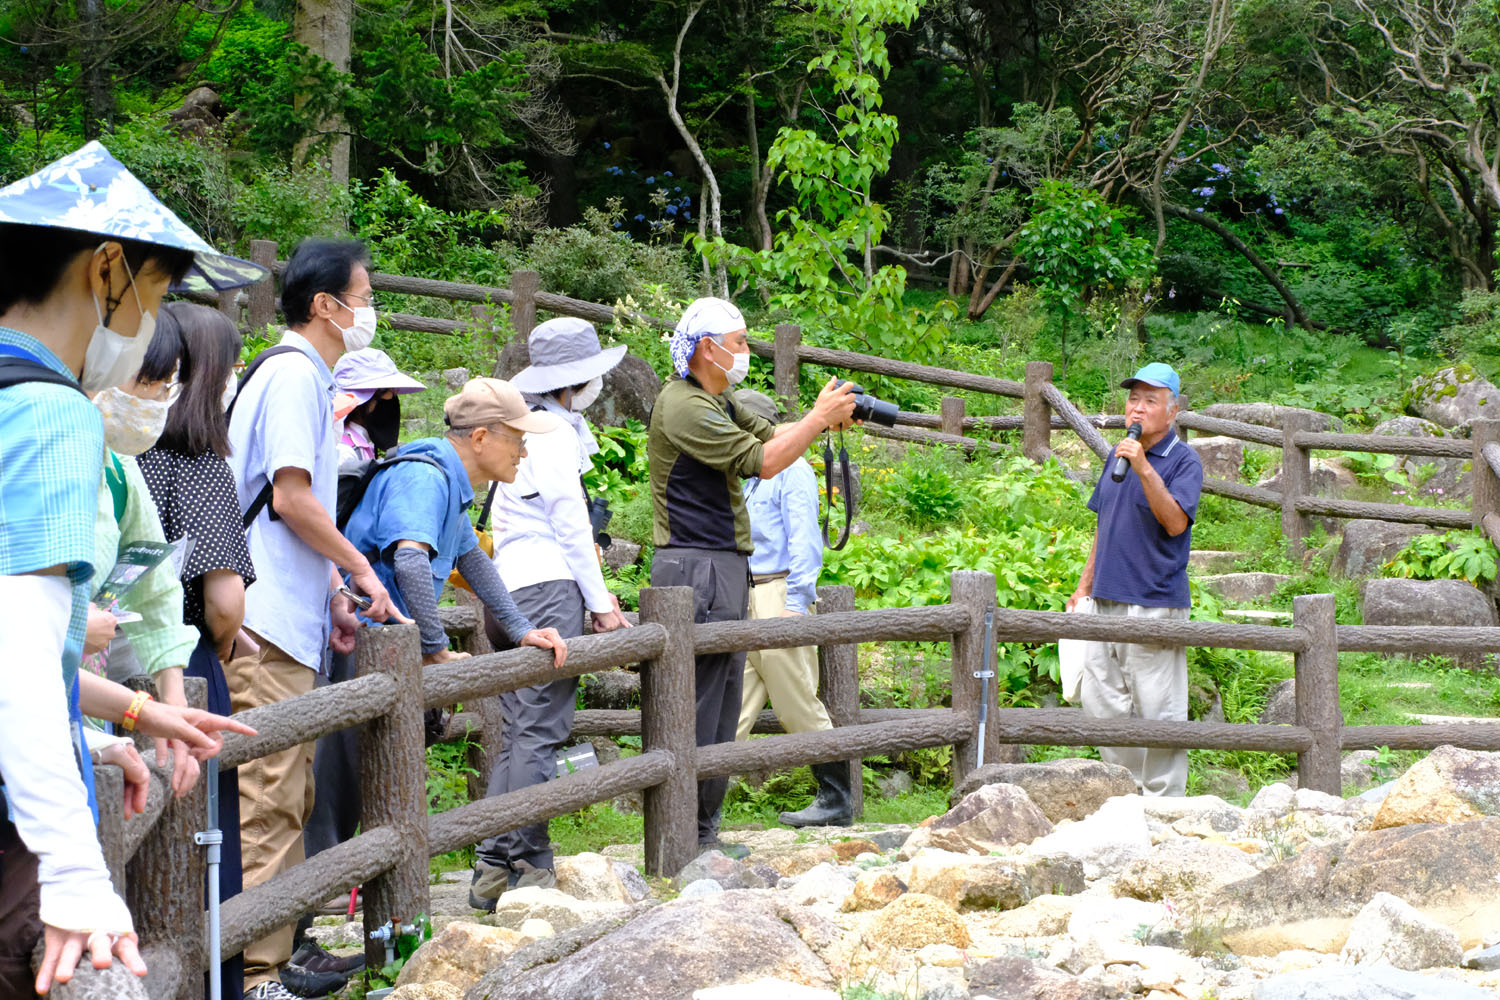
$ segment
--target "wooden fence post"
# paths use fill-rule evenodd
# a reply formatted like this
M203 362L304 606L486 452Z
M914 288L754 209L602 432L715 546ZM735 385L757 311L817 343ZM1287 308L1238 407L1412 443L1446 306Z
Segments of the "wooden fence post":
M523 346L527 344L530 334L537 324L537 307L535 297L540 285L540 274L535 270L523 269L512 272L510 287L513 297L511 304L511 319L516 341Z
M1188 412L1189 408L1189 399L1186 392L1179 392L1177 399L1177 403L1179 410L1179 417L1184 413ZM1179 419L1174 424L1174 430L1178 438L1185 443L1189 440L1189 428L1183 426Z
M666 782L643 790L645 867L648 875L673 877L697 855L697 808L696 681L694 650L694 601L691 587L651 588L640 591L640 621L660 623L667 631L666 646L660 658L641 664L642 752L665 751L673 757L675 767Z
M267 277L248 288L248 323L250 331L257 334L276 321L276 281L272 271L277 254L277 245L275 241L263 240L252 240L251 245L251 260L267 269Z
M1035 462L1043 462L1050 451L1051 412L1042 395L1043 386L1052 381L1054 367L1048 362L1026 362L1023 403L1023 454Z
M218 311L228 319L236 330L241 329L241 312L238 297L240 293L239 289L230 289L218 292Z
M179 798L169 797L161 816L142 841L136 855L127 866L125 899L134 919L135 929L143 944L164 945L178 954L183 970L174 1000L191 1000L202 995L201 969L206 968L204 891L206 870L206 851L194 842L194 834L204 829L207 821L206 783L200 779L187 794ZM185 678L184 689L189 706L206 707L206 682L197 678ZM138 748L145 759L155 762L149 741L138 737ZM110 804L118 811L119 802Z
M940 401L940 429L942 433L958 436L962 436L964 431L963 424L965 413L965 400L960 397L944 397Z
M1335 795L1341 794L1341 718L1339 706L1337 641L1335 625L1335 598L1327 593L1294 597L1293 624L1306 632L1307 649L1295 655L1295 723L1312 731L1314 740L1312 748L1298 756L1298 786Z
M951 685L953 711L967 714L978 726L982 690L988 690L988 729L985 737L983 758L986 763L994 763L999 744L995 730L997 699L994 678L986 685L975 674L989 668L989 657L984 638L984 620L986 611L996 607L996 585L994 574L977 571L956 571L951 576L951 603L968 609L970 617L968 628L954 634L951 650ZM977 729L972 737L953 747L953 788L959 788L967 776L977 767L980 754L979 735Z
M471 801L477 801L486 797L493 767L500 750L503 714L498 696L489 696L465 702L465 710L479 717L482 723L482 738L477 741L470 740L467 745L466 762L472 773L467 776L467 791ZM456 588L459 606L472 608L476 618L476 628L461 642L461 650L475 657L494 652L484 628L484 604L469 591Z
M1293 555L1299 557L1304 553L1306 540L1311 531L1311 518L1296 509L1297 500L1310 494L1311 480L1310 451L1294 444L1295 433L1312 430L1310 414L1288 411L1283 416L1283 454L1281 468L1281 519L1283 536L1290 543Z
M1500 420L1479 419L1472 422L1472 442L1473 446L1472 471L1472 511L1473 525L1482 530L1485 516L1494 513L1500 513L1500 478L1483 454L1484 445L1500 441Z
M819 647L819 690L821 698L835 727L859 725L859 703L858 644L825 644ZM817 613L828 614L855 610L854 590L851 586L820 586L817 591ZM863 815L863 760L849 760L852 813L856 819Z
M373 719L360 730L361 829L366 832L385 826L399 829L402 852L390 871L364 884L363 890L366 968L377 969L384 965L384 944L367 936L390 920L397 925L410 922L421 913L430 913L424 715L421 657L417 627L406 624L359 629L356 656L358 676L384 672L395 681L396 697L386 714Z
M774 383L775 392L788 418L797 419L800 415L800 363L798 352L802 338L801 326L794 324L777 324L775 328L773 351Z

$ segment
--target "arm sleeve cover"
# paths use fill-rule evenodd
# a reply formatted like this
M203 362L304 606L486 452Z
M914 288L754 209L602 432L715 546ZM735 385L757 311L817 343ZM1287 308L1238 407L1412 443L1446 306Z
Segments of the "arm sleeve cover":
M533 625L520 610L499 576L492 562L477 546L464 553L456 560L455 566L476 595L486 606L513 643L519 644L521 638L534 629Z
M395 581L406 607L419 628L422 654L436 653L448 648L448 638L438 616L436 596L431 566L427 553L412 547L402 547L395 550L393 561Z

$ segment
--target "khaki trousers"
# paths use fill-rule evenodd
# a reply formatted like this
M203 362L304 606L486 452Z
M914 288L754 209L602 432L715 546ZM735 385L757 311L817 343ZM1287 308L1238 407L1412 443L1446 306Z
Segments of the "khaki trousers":
M239 779L243 886L247 890L304 861L302 829L312 812L314 793L312 770L314 743L309 742L239 766ZM275 703L312 691L316 672L291 658L285 651L257 636L260 652L236 658L226 665L225 673L234 712ZM244 949L244 988L248 991L266 980L279 980L279 967L292 957L295 924L287 924Z
M818 697L819 672L816 646L786 649L770 649L748 652L744 669L741 707L736 737L740 741L747 739L759 714L768 699L788 733L833 729L825 707ZM753 586L750 597L748 617L753 620L779 617L786 607L787 579L781 578Z
M1080 703L1086 714L1098 718L1134 718L1186 721L1188 708L1186 648L1114 642L1087 642ZM1184 796L1189 761L1186 750L1098 747L1102 760L1129 768L1142 794L1152 796ZM1185 620L1190 616L1188 608L1160 608L1096 599L1096 614L1125 617Z

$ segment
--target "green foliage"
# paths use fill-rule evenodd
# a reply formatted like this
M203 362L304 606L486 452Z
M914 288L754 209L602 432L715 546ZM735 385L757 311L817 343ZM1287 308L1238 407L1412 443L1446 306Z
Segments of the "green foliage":
M526 252L526 262L539 272L544 290L594 302L609 304L645 294L648 285L680 300L691 297L692 284L681 247L639 242L620 230L623 211L619 199L611 199L603 208L585 207L582 223L559 229L548 229L538 233Z
M1497 550L1484 534L1476 530L1454 530L1441 535L1425 534L1417 536L1389 562L1382 567L1383 576L1419 579L1461 579L1477 586L1495 582L1497 566Z

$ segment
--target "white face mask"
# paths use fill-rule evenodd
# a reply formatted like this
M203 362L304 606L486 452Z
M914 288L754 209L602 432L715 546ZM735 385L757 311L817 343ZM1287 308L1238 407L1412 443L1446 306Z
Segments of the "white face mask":
M227 411L229 407L235 398L238 388L238 380L233 371L231 371L226 382L221 399L221 409Z
M80 379L80 383L85 392L93 393L128 382L139 370L155 328L155 316L144 310L132 275L121 257L142 317L135 337L126 337L107 327L97 295L93 296L98 322L87 346Z
M572 395L569 402L569 408L575 412L582 412L598 398L603 389L603 379L601 375L589 381L583 388Z
M744 353L731 353L732 363L731 367L726 368L711 358L709 360L723 371L730 386L738 385L747 377L749 370L749 352ZM723 350L728 351L719 341L713 340L713 344Z
M114 386L104 388L95 395L94 402L103 417L106 442L117 454L133 456L141 454L152 447L159 438L165 426L170 408L179 393L175 384L167 400L142 399Z
M371 306L349 307L335 297L335 301L351 311L353 315L353 324L346 328L340 327L346 352L362 350L370 346L376 334L377 322L377 311Z

